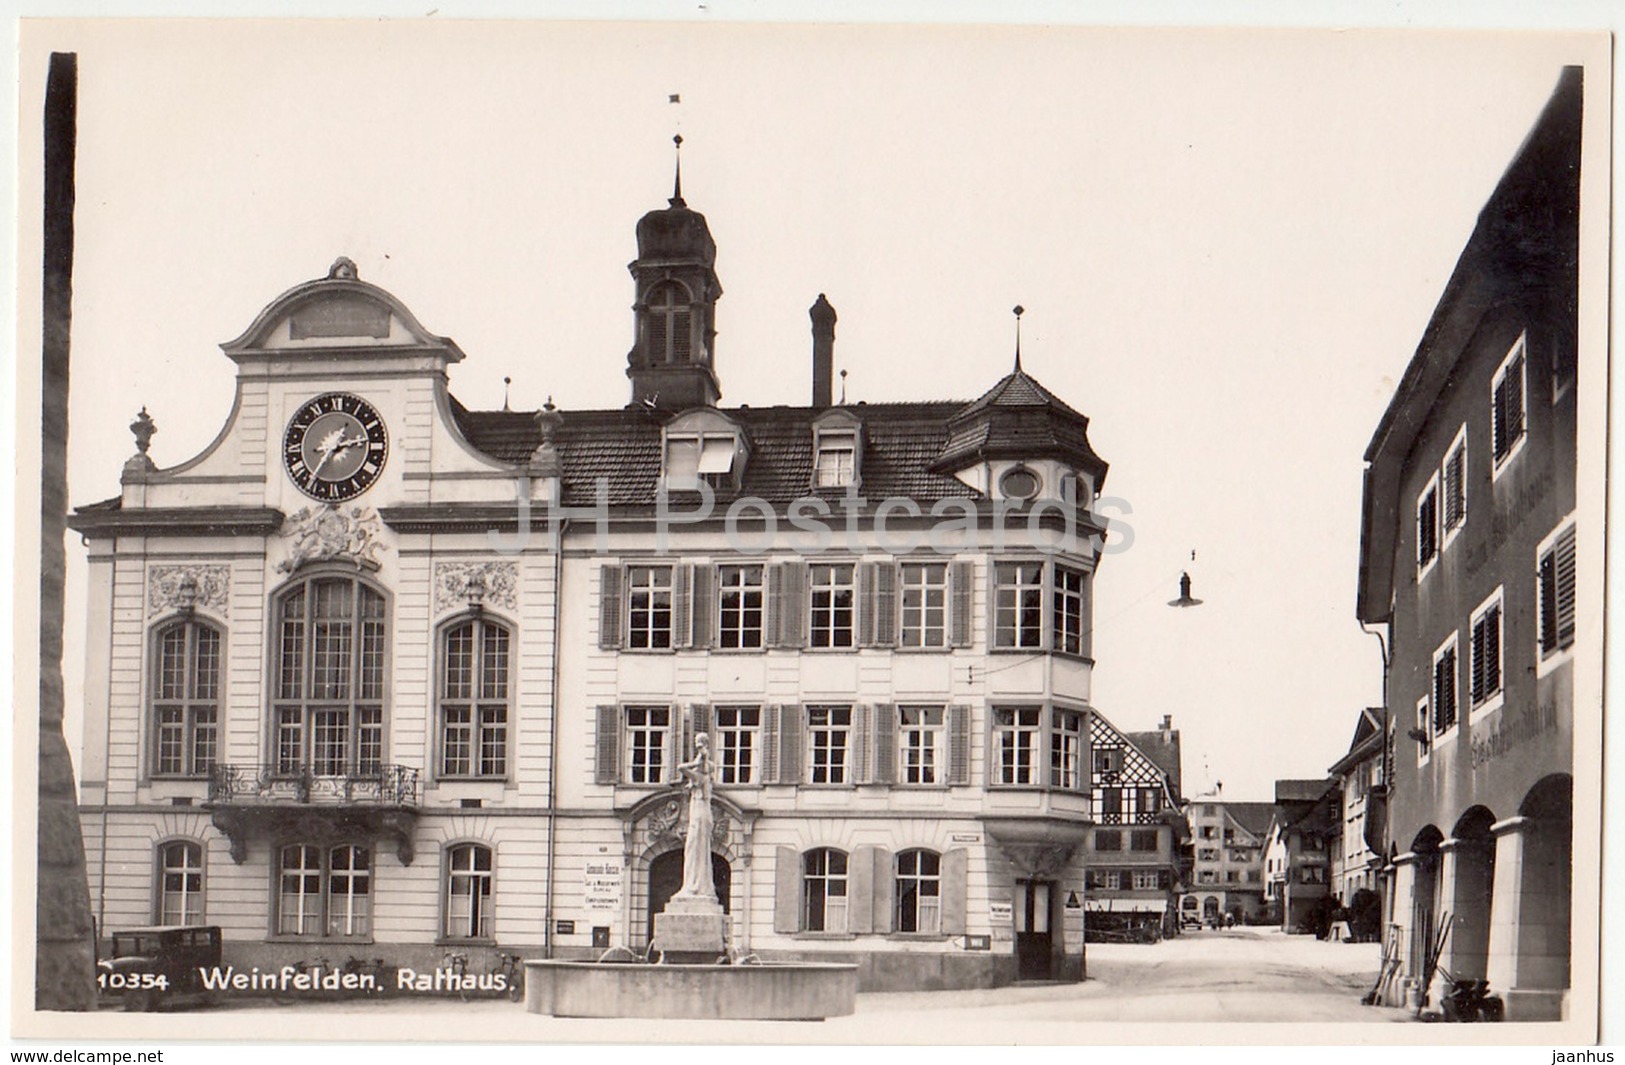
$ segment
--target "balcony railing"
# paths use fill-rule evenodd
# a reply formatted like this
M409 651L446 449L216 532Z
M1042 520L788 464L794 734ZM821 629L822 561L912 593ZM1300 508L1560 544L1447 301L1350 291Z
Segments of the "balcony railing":
M291 771L274 765L238 765L215 765L210 775L208 801L215 804L268 805L293 804L330 805L417 806L419 769L402 765L382 765L372 772L317 775L308 768Z

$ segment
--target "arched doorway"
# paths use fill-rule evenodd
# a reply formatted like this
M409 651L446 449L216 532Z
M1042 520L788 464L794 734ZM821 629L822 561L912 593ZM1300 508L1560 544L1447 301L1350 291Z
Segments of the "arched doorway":
M1205 922L1216 926L1219 922L1220 910L1220 900L1215 896L1210 895L1205 897L1202 904L1202 914Z
M654 916L664 910L667 903L683 884L683 850L678 848L660 854L650 861L648 883L648 905L646 921L646 943L653 938ZM713 880L718 899L725 913L731 912L731 868L726 858L714 852L711 857Z
M1439 843L1443 842L1443 834L1434 825L1427 825L1413 838L1410 852L1415 856L1411 901L1410 939L1406 969L1413 979L1420 981L1427 967L1427 959L1434 948L1438 935L1437 921L1441 907L1440 893L1441 888Z
M1446 966L1451 976L1460 979L1485 979L1490 946L1491 912L1494 886L1495 846L1490 829L1497 818L1484 806L1474 806L1464 814L1453 828L1453 837L1449 844L1453 866L1452 882L1446 889L1449 895L1447 906L1451 913L1451 929Z

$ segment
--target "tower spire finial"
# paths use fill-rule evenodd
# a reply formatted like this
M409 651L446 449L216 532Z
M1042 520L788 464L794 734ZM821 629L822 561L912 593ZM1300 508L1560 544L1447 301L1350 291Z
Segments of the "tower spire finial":
M674 192L669 202L672 207L680 207L685 206L681 191L681 145L683 141L681 134L676 134L673 138L675 151Z
M1021 323L1021 318L1025 311L1024 307L1018 304L1012 309L1016 319L1015 339L1014 372L1022 372L1020 339L1021 335L1020 327Z

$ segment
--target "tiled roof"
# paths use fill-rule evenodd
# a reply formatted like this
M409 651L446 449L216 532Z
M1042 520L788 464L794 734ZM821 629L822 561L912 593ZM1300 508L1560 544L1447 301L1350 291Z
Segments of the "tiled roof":
M1177 730L1170 731L1169 740L1165 743L1163 738L1164 734L1160 729L1141 732L1129 732L1124 735L1132 745L1160 768L1167 776L1170 788L1176 799L1181 798L1182 774L1180 737Z
M564 412L556 439L564 481L564 500L573 506L592 503L597 478L607 479L611 506L653 505L661 468L661 430L666 414L630 409ZM943 448L945 422L963 404L951 401L857 405L846 408L863 420L864 449L860 458L861 494L871 501L892 497L907 498L926 504L945 498L976 498L979 493L950 476L929 470ZM743 426L751 450L739 491L717 490L718 502L749 496L774 504L788 504L811 493L813 478L813 419L823 411L798 407L742 407L718 411ZM525 463L541 439L535 412L469 411L453 399L452 410L463 433L476 448L501 462Z
M1289 779L1276 781L1275 790L1277 804L1302 802L1313 802L1321 798L1334 783L1326 778L1316 779Z
M1079 418L1084 417L1062 401L1036 380L1018 367L998 382L979 398L966 406L958 413L962 416L973 414L991 407L1053 407Z
M1268 830L1271 818L1276 809L1275 804L1267 802L1226 802L1223 807L1227 814L1239 825L1256 836L1263 836Z

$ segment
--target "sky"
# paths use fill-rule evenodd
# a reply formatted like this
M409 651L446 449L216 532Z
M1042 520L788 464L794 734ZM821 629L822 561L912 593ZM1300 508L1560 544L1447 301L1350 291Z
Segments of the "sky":
M158 425L151 455L163 467L190 459L217 434L231 407L234 365L220 352L273 298L345 256L468 354L451 372L451 391L470 407L511 405L530 410L550 397L565 411L624 405L636 219L671 195L673 133L683 134L683 195L711 224L722 287L715 354L725 405L806 404L810 387L809 306L822 291L839 312L835 358L851 400L974 399L1010 368L1016 303L1020 303L1024 368L1089 419L1091 444L1112 467L1104 489L1132 541L1104 561L1096 582L1093 703L1121 729L1150 729L1166 714L1182 734L1187 794L1221 781L1226 798L1271 799L1276 778L1318 776L1347 749L1360 707L1381 702L1380 649L1354 620L1363 452L1485 201L1577 49L1576 38L1510 33L1106 30L1042 27L156 22L29 26L23 53L24 115L50 49L79 53L79 151L69 477L76 506L116 495L133 415L144 404ZM70 717L83 657L84 550L71 535L67 664ZM1201 608L1170 609L1182 569L1191 572Z

